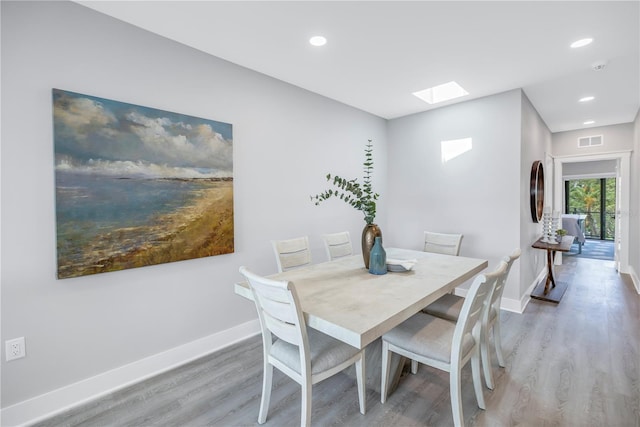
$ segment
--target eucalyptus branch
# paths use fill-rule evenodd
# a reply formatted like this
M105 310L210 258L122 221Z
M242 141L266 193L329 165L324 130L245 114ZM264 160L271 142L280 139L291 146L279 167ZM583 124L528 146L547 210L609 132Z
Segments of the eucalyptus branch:
M336 175L327 174L326 179L337 189L329 189L310 198L317 205L324 201L334 197L344 201L356 209L362 211L367 224L373 223L376 213L376 201L379 197L379 194L373 192L371 179L371 175L373 171L372 143L369 139L365 149L364 176L362 185L355 179L349 180Z

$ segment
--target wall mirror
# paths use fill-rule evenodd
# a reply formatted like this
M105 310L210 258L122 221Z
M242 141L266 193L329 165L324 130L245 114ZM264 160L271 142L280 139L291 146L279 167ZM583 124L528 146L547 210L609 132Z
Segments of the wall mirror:
M544 173L543 166L541 161L534 161L531 168L530 187L530 206L532 219L534 223L538 223L542 219L544 208Z

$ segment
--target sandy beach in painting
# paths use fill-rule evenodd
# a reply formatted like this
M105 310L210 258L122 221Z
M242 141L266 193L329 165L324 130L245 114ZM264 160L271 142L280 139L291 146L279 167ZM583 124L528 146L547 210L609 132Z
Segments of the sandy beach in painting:
M83 247L81 260L67 261L59 258L58 278L66 278L158 264L234 252L233 209L233 182L229 181L212 181L196 191L193 202L166 214L159 215L147 224L140 226L119 228L97 236Z

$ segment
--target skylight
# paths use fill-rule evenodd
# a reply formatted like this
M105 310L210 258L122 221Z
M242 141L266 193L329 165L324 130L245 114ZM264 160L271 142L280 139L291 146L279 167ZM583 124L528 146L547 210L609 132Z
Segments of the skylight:
M580 99L579 98L579 102L587 102L595 99L594 96L588 96L584 97Z
M413 93L413 95L430 104L433 104L468 95L468 92L457 83L453 81Z

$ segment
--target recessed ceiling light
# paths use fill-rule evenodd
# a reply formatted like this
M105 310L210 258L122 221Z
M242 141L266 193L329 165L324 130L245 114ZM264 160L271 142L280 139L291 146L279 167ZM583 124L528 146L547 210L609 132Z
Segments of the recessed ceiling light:
M325 37L321 36L315 36L310 38L309 43L314 46L321 46L325 45L327 41Z
M596 122L593 120L589 120L582 123L585 125L588 125L593 124Z
M585 46L591 43L592 43L593 39L591 38L583 38L585 39L581 39L574 42L569 46L572 48L577 48Z
M584 97L580 99L579 98L579 102L586 102L591 101L595 99L594 96L587 96L585 97Z
M413 95L430 104L433 104L468 95L467 91L454 81L453 81L413 93Z

